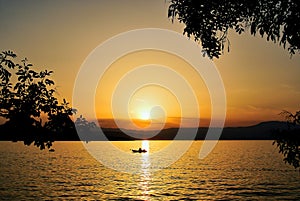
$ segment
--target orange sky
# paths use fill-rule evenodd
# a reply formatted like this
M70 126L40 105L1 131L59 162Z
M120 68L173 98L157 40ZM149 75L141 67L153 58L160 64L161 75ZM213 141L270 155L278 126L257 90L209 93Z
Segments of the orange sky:
M165 0L145 1L136 0L126 1L36 1L30 0L18 1L0 0L0 38L1 50L14 50L20 58L26 57L39 69L50 69L55 71L54 78L57 85L58 95L61 99L64 97L71 102L74 84L81 65L89 54L99 45L113 36L133 29L150 28L159 28L171 30L182 33L183 25L171 22L167 17L167 4ZM230 32L229 37L231 45L230 52L213 61L223 80L226 92L227 106L226 125L250 125L262 121L283 119L277 114L283 109L293 111L300 109L300 55L295 55L291 58L286 50L276 44L266 41L258 36L254 37L248 34L240 35ZM176 75L180 75L188 81L193 90L198 101L201 121L199 125L208 125L211 109L209 93L202 79L194 73L191 67L181 59L174 55L159 51L142 51L132 53L120 58L113 63L98 84L95 99L95 111L97 118L108 119L112 118L112 95L118 83L126 74L122 90L126 91L126 87L134 86L137 75L128 73L139 66L148 65L150 70L139 76L150 76L168 80L175 86L181 82ZM182 105L187 107L184 118L193 118L197 112L194 106L188 107L190 103L186 100L177 101L179 97L184 99L185 90L180 83L177 88L179 92L175 95L168 89L155 85L140 87L129 100L117 99L114 103L113 109L117 109L122 101L128 101L128 115L133 119L142 119L153 118L157 121L167 121L167 125L174 125L182 115L181 109ZM92 120L94 116L83 108L77 108L81 114ZM114 114L117 118L123 119L122 114ZM200 52L198 57L202 57Z

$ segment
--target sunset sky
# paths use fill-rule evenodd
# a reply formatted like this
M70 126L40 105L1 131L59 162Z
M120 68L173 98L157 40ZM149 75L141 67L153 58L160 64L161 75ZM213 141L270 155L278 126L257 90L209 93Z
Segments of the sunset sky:
M77 74L86 57L100 44L118 34L135 29L150 28L158 28L170 30L182 33L184 25L172 21L167 17L168 1L162 0L147 1L143 0L114 0L110 1L82 0L41 1L37 0L0 0L0 37L1 51L8 50L13 50L20 60L25 57L39 70L46 69L54 70L53 77L57 84L58 96L72 102L73 89ZM283 110L295 111L300 109L300 55L295 55L291 58L287 51L278 45L267 41L259 36L253 37L248 34L238 35L231 31L229 37L231 45L229 53L225 52L220 59L212 60L223 79L227 100L226 126L251 125L262 121L275 120L283 120L278 114ZM178 82L176 76L168 72L175 71L187 80L194 91L201 112L200 117L203 125L208 125L211 113L209 93L201 77L196 76L189 64L174 55L163 52L146 50L132 53L118 59L111 65L98 85L95 98L95 112L99 119L112 119L111 98L115 88L124 75L129 76L125 88L134 85L135 77L130 77L130 71L139 66L148 65L155 70L149 71L146 76L155 77L160 76L176 86ZM128 111L131 118L147 121L150 115L154 115L157 121L166 121L171 125L178 125L178 118L182 116L181 105L185 105L187 109L184 118L191 119L197 117L195 107L188 107L190 103L186 101L179 101L178 97L185 96L185 90L180 83L176 96L165 88L154 85L142 87L128 101ZM81 114L92 120L93 116L82 108L77 108ZM150 114L150 109L158 105L164 110L154 108ZM121 113L117 118L123 119ZM202 57L200 51L198 57Z

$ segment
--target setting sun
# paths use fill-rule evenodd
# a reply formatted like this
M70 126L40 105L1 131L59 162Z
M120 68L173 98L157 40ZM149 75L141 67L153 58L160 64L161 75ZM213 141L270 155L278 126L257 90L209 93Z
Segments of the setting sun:
M150 118L150 113L146 111L144 111L140 113L140 119L143 120L149 120Z

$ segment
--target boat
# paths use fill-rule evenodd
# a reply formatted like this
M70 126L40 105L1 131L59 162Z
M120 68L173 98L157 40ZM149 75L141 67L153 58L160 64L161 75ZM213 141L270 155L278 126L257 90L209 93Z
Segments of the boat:
M139 148L138 150L132 149L130 150L134 153L146 153L147 151L147 150Z
M54 152L56 150L53 149L49 149L49 152Z

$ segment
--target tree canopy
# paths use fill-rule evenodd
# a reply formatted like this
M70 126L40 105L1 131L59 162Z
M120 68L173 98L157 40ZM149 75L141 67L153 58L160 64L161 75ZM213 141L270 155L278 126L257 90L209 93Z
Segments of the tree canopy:
M284 111L280 114L282 115L286 118L288 126L287 129L280 130L280 129L274 131L275 136L276 138L273 144L276 144L279 149L279 153L282 153L284 157L284 162L294 166L296 168L300 168L300 115L300 111L293 113L286 111Z
M203 48L204 53L211 58L218 58L223 52L226 47L229 52L230 43L228 37L228 31L232 29L241 34L249 30L252 36L258 34L262 37L266 37L266 39L278 43L288 50L291 55L299 53L300 43L300 1L292 0L282 0L278 1L262 0L230 0L226 1L216 0L172 0L168 10L168 17L174 20L176 19L180 22L185 24L184 33L189 37L193 37L195 41L200 42Z
M27 63L27 59L22 60L21 63L15 63L16 54L10 51L5 51L0 54L0 116L6 120L5 124L1 128L2 134L11 135L18 140L22 139L27 146L33 143L41 149L52 146L53 134L61 134L75 131L73 122L70 117L75 111L75 110L70 107L68 102L64 98L61 104L55 96L55 83L50 77L53 72L46 70L38 72L33 69L31 64Z

